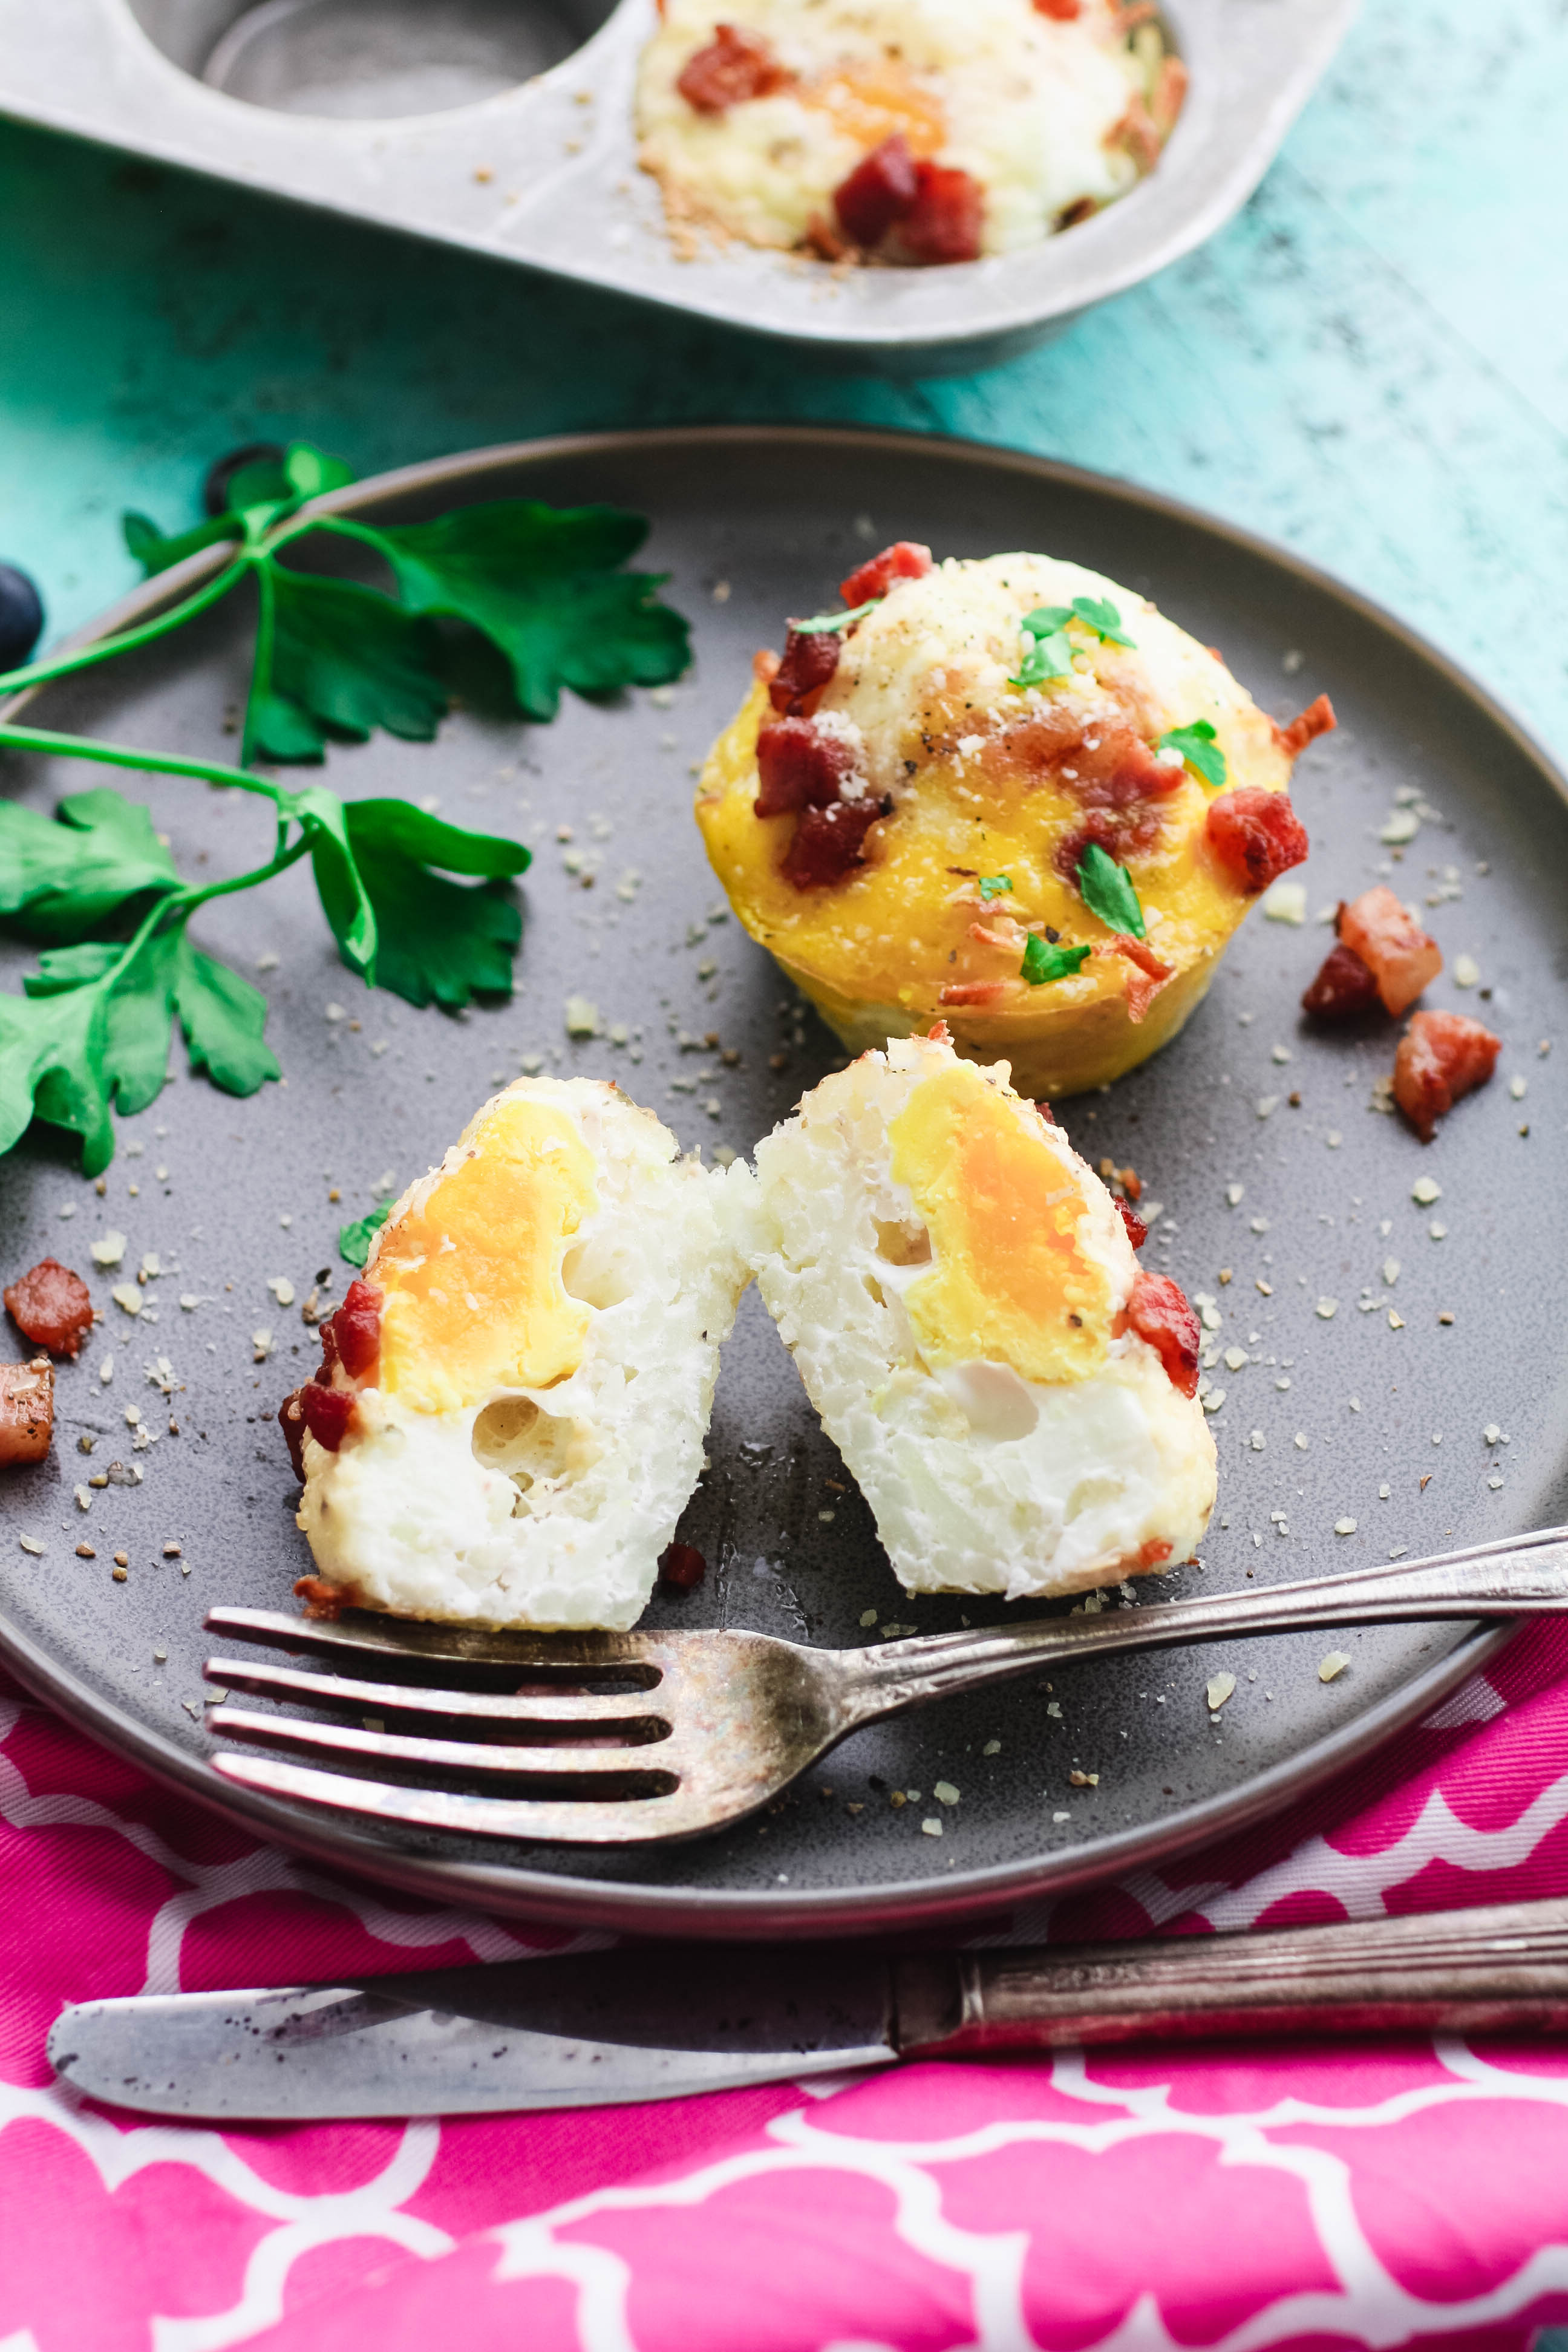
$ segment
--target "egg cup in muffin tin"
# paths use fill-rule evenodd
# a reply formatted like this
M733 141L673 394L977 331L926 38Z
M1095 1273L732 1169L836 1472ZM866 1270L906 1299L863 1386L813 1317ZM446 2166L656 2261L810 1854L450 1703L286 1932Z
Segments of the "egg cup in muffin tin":
M1163 26L1191 77L1185 108L1156 170L1115 204L1034 248L978 262L928 268L837 270L803 257L731 244L682 258L668 233L658 186L638 166L632 113L638 59L657 24L653 0L0 0L0 111L344 214L444 241L889 373L963 371L1008 357L1189 251L1225 224L1257 185L1350 21L1355 0L1164 0Z

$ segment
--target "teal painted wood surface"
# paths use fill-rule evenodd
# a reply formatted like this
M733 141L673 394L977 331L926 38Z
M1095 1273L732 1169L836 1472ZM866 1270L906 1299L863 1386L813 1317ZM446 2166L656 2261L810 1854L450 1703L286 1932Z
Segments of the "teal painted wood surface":
M341 451L363 472L464 446L567 428L718 418L857 421L965 435L1064 457L1181 496L1284 541L1390 605L1471 667L1568 760L1568 319L1559 101L1568 73L1568 16L1560 0L1371 0L1253 203L1207 247L1023 359L974 376L898 384L834 373L761 343L548 286L502 265L318 217L244 192L151 169L62 139L0 124L0 551L39 577L58 635L132 583L116 516L133 504L172 527L195 517L205 463L237 441L302 434Z

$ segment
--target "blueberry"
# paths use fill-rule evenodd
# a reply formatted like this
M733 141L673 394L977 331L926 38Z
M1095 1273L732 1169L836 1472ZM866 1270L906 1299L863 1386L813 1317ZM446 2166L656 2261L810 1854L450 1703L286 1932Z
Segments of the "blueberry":
M281 467L285 452L280 444L259 442L239 447L216 459L209 468L204 482L204 509L208 517L216 518L228 511L231 483L241 470L255 467ZM280 487L277 495L285 495L285 488Z
M45 617L41 596L30 577L17 567L0 561L0 673L18 667L28 659L43 631Z

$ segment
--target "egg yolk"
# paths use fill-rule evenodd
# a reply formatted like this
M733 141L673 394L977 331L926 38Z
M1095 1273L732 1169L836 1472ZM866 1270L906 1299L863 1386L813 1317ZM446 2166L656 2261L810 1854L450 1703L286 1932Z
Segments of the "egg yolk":
M572 1374L582 1360L590 1318L587 1307L567 1296L560 1276L566 1247L597 1203L595 1161L574 1122L559 1108L522 1097L505 1100L469 1140L465 1160L382 1234L373 1278L383 1292L379 1385L426 1412L455 1412L484 1402L497 1389L541 1388Z
M901 133L916 159L930 159L942 148L946 137L946 118L941 102L893 60L882 65L847 63L820 83L802 85L797 93L803 104L827 111L836 128L868 152L890 136Z
M909 1188L931 1237L934 1264L904 1292L904 1303L924 1357L933 1371L975 1360L1005 1363L1028 1382L1063 1382L1086 1379L1104 1361L1112 1314L1110 1274L1085 1249L1081 1235L1088 1206L1079 1184L1019 1105L1001 1095L970 1064L961 1063L920 1082L889 1127L892 1175Z

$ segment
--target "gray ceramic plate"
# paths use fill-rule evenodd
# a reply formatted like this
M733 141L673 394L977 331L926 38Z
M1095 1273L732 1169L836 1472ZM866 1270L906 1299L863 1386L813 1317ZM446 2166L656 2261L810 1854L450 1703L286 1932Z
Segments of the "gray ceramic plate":
M340 508L397 517L501 493L621 501L653 517L652 554L696 628L697 665L671 697L565 706L554 726L528 729L492 706L479 673L436 747L375 742L332 754L331 779L349 793L396 791L535 845L516 1001L457 1021L359 991L335 959L301 871L203 919L203 940L263 978L287 1085L239 1104L184 1074L122 1135L103 1200L45 1139L0 1162L5 1278L49 1250L88 1270L91 1235L113 1224L164 1265L133 1325L93 1280L106 1328L62 1382L56 1456L0 1488L0 1649L29 1685L96 1736L275 1839L400 1885L557 1919L711 1935L813 1933L972 1916L1153 1861L1274 1808L1433 1706L1501 1637L1449 1625L1348 1632L1349 1671L1321 1683L1321 1636L1106 1663L934 1707L858 1735L774 1813L696 1845L619 1854L458 1843L317 1818L219 1783L200 1722L203 1610L215 1602L282 1606L307 1561L274 1409L315 1353L310 1334L267 1290L281 1276L302 1296L335 1255L337 1223L436 1160L483 1096L535 1052L550 1069L614 1075L689 1143L747 1150L838 1057L723 908L688 814L692 771L787 612L816 609L858 555L900 535L962 555L1027 545L1100 566L1216 646L1274 713L1331 690L1342 728L1301 762L1295 796L1317 845L1304 878L1312 911L1387 873L1427 914L1450 961L1473 957L1481 987L1431 994L1491 1018L1507 1040L1495 1083L1458 1108L1429 1150L1370 1104L1393 1034L1309 1035L1296 1003L1331 935L1251 918L1184 1034L1112 1093L1066 1103L1064 1123L1089 1158L1134 1163L1163 1209L1147 1255L1219 1304L1221 1513L1204 1549L1206 1588L1314 1573L1562 1521L1567 1263L1551 1239L1549 1189L1563 1127L1568 1012L1568 814L1562 781L1494 704L1387 617L1286 555L1145 493L1028 457L936 441L840 432L722 428L549 442L455 459L356 487ZM1001 1605L904 1598L753 1293L724 1356L706 1482L682 1528L713 1565L693 1597L654 1602L654 1622L746 1624L829 1645L861 1641L862 1612L927 1631L1005 1614ZM37 695L35 719L212 757L243 688L247 632L221 610L163 649ZM205 787L150 779L149 796L183 870L239 869L260 851L259 816ZM144 1480L101 1489L84 1520L72 1502L79 1432ZM168 1413L142 1370L162 1352L182 1380L176 1435L133 1453L122 1409L163 1433ZM41 807L104 772L7 762L7 785ZM563 1001L574 991L641 1045L567 1042ZM1424 813L1400 863L1378 835L1403 793ZM921 1832L939 1778L960 1789L940 1843ZM1204 1684L1225 1668L1238 1688L1213 1726ZM251 1332L268 1326L276 1352L253 1365ZM1435 1207L1411 1200L1418 1176L1441 1184ZM741 1062L690 1047L712 1031Z
M1084 226L1022 255L954 268L850 273L737 247L683 261L670 247L655 184L637 166L631 109L637 58L656 19L647 0L0 0L0 110L205 173L876 366L921 371L971 367L998 359L1191 250L1226 221L1256 186L1349 23L1356 0L1168 0L1164 13L1193 77L1185 113L1156 173L1126 198Z

